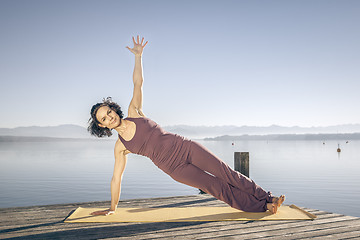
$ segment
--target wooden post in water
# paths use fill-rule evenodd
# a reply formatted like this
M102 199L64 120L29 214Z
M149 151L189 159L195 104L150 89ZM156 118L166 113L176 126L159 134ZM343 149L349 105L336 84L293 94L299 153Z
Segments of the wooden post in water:
M234 166L235 170L248 177L249 177L249 152L234 152Z
M235 170L248 177L249 177L249 152L234 152L234 166ZM200 189L199 188L199 193L201 194L205 194L207 193Z

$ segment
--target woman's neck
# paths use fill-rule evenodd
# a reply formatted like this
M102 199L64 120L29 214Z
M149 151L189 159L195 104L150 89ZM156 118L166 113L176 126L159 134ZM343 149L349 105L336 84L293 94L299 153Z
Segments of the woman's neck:
M117 127L113 129L115 130L119 133L118 134L122 135L127 129L129 126L130 125L128 120L122 119L120 121L120 125Z

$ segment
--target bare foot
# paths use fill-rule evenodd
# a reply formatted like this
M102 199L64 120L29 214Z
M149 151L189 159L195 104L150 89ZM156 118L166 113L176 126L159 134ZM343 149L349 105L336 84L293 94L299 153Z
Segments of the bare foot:
M272 199L272 203L276 204L278 208L279 207L281 206L281 204L285 201L285 197L286 196L282 195L279 197L275 197Z
M267 209L273 214L275 214L276 213L278 208L277 204L273 203L267 203Z

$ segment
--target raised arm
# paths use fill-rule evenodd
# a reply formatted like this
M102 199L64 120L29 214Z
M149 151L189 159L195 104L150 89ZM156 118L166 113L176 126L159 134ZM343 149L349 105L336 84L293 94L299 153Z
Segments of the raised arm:
M129 106L128 112L128 116L131 117L143 117L144 115L142 111L142 103L143 99L142 92L143 81L142 60L142 56L143 50L146 45L148 42L147 40L144 44L144 38L142 38L141 43L139 37L138 35L137 38L137 42L133 36L132 40L133 39L134 46L133 48L127 47L135 56L135 63L133 75L133 79L134 87L133 96Z

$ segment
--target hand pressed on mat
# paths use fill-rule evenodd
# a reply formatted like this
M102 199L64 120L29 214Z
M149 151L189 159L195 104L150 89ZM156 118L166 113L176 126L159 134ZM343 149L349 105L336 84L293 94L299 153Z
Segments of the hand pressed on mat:
M106 209L107 210L96 211L91 213L91 215L96 215L94 216L99 215L106 215L104 216L110 215L115 213L115 212L114 210Z

